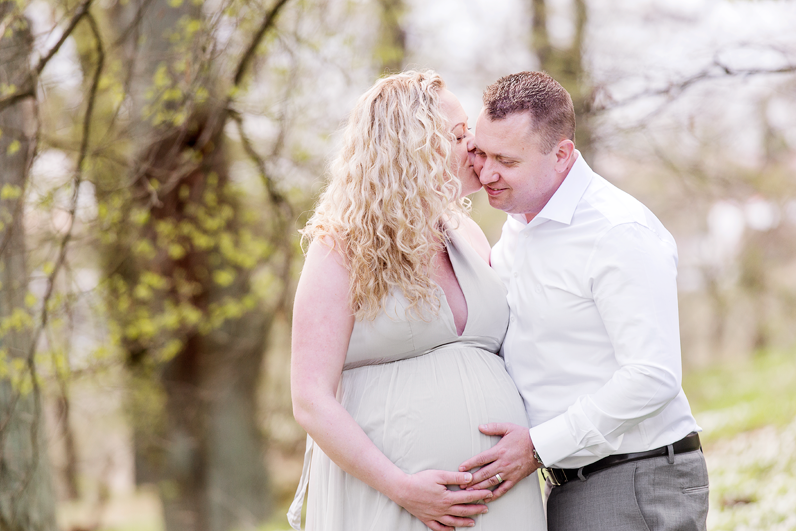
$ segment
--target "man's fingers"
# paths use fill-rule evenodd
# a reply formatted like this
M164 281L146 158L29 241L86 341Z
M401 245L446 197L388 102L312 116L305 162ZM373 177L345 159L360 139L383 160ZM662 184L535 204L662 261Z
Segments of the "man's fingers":
M510 490L515 484L514 482L510 481L504 481L500 486L493 491L493 498L489 499L488 502L491 502L499 498Z
M478 490L479 489L490 489L497 486L501 484L495 475L490 475L482 480L468 487L468 489ZM474 481L478 481L480 478L474 478Z
M502 436L506 434L509 430L512 424L506 423L487 423L489 424L479 425L479 431L485 435Z
M502 447L500 441L493 447L469 459L460 465L459 471L467 471L477 467L482 467L498 459L498 453ZM479 426L479 430L486 435L503 436L510 431L513 425L509 423L490 423ZM473 481L481 481L477 479Z
M492 462L497 459L497 455L493 447L467 460L460 465L459 470L463 472L478 467L484 466ZM469 482L473 480L469 480L460 484L463 484L471 483Z
M480 469L473 474L473 477L468 489L477 488L491 488L501 483L497 479L496 475L500 472L503 479L507 479L505 478L507 471L507 464L503 463L493 462L488 466Z

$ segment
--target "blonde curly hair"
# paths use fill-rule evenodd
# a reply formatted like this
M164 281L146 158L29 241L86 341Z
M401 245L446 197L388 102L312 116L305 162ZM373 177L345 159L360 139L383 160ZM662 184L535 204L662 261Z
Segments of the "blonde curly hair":
M466 213L466 203L459 199L462 184L452 171L452 141L456 137L449 132L447 120L441 111L440 92L445 86L439 75L429 70L405 72L381 79L357 101L345 128L342 149L331 165L330 180L302 234L302 242L328 237L339 244L340 252L346 257L351 283L349 301L357 320L372 320L383 309L387 296L398 287L409 302L408 314L424 319L429 308L435 314L441 305L430 275L434 256L441 246L444 236L443 221L456 212Z

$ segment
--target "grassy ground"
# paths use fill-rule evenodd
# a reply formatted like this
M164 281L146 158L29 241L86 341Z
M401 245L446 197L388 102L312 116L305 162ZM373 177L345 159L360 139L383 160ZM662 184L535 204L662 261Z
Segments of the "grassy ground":
M796 531L796 353L759 354L750 361L720 365L688 374L684 380L684 387L698 423L702 426L704 447L711 482L708 527L711 531Z
M783 427L789 425L796 415L796 352L792 353L761 354L748 361L716 365L708 369L693 371L685 375L683 385L694 413L704 430L703 441L709 443L732 437L740 433L768 426Z

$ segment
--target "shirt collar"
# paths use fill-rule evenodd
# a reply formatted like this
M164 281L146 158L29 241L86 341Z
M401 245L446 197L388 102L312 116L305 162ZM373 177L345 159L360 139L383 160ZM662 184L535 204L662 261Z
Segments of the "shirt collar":
M541 211L534 218L530 223L536 225L547 220L551 220L567 225L571 224L574 213L581 198L592 179L593 172L583 158L579 151L576 151L577 159L562 183ZM510 216L524 225L529 225L523 214L514 214Z

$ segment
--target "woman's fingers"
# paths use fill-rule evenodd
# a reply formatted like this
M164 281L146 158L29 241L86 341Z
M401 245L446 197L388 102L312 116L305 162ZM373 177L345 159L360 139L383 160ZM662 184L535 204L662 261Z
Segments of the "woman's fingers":
M473 478L472 474L468 472L453 472L440 470L436 472L435 481L441 485L454 485L467 484L471 482Z
M423 523L429 528L435 531L454 531L454 528L446 526L435 520L423 520Z
M484 504L466 504L462 505L451 505L446 511L447 515L455 517L466 517L479 515L487 512L489 508Z
M504 483L498 480L496 473L490 473L484 480L479 482L472 485L468 485L467 489L480 490L488 489L492 492L494 497L494 491L491 491L492 487L496 487L502 483Z
M489 511L484 501L492 497L492 492L488 490L449 490L447 486L472 480L472 474L468 473L427 470L412 475L411 487L405 491L407 495L401 501L401 505L435 531L441 531L451 529L455 527L472 527L476 522L471 518Z
M439 519L440 523L453 528L469 527L473 527L475 525L475 521L473 519L465 518L460 518L448 515L446 515Z
M491 499L493 495L492 491L483 489L473 490L450 491L445 501L451 506L458 506L462 504L468 504L461 506L468 507L480 507L477 505L470 505L476 502Z

